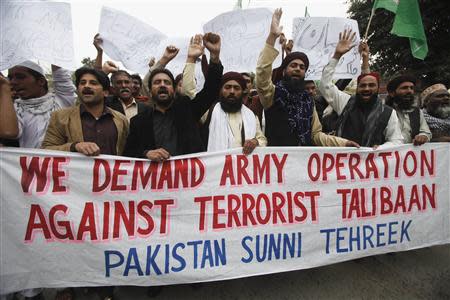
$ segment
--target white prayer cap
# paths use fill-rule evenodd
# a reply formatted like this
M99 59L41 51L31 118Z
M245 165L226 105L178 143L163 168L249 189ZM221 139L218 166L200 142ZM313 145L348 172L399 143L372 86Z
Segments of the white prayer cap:
M45 76L45 74L43 68L37 64L31 61L27 60L15 66L20 66L28 68L33 70L41 74L41 75Z

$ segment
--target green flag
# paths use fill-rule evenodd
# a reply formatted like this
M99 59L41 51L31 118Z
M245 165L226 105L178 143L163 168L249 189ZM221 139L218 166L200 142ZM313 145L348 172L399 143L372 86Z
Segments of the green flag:
M396 13L396 15L391 33L404 37L408 37L410 41L411 52L414 57L423 60L426 56L428 52L428 47L423 25L420 11L419 6L417 0L409 1L402 0L404 1L400 1Z
M375 10L379 8L383 8L390 11L394 13L396 13L399 2L399 0L375 0L374 7L373 5L373 10Z
M412 55L416 58L424 60L428 52L427 42L424 30L419 7L417 0L375 0L373 10L380 8L384 8L396 14L391 32L393 34L403 37L407 37L409 38Z

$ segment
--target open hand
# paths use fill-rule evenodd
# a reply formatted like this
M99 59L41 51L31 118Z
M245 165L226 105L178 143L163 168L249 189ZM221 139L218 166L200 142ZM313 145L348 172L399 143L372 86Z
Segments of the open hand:
M191 38L190 43L188 49L188 58L194 61L198 59L204 52L204 47L202 42L202 38L203 39L201 34L198 34Z
M356 44L355 45L356 36L356 32L353 32L350 28L349 30L345 29L344 32L339 33L339 40L335 50L334 58L338 59L353 48Z
M280 22L282 14L282 10L283 9L279 8L274 11L272 18L270 30L270 34L271 34L277 38L282 34L283 26L280 26Z

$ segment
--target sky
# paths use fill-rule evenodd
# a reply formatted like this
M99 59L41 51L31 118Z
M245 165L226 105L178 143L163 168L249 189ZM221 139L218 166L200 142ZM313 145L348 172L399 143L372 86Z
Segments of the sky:
M233 10L237 0L193 0L189 1L173 0L149 0L145 1L131 0L95 0L72 0L67 2L71 3L75 53L75 59L78 64L85 57L95 58L97 52L92 44L94 35L98 32L101 8L105 6L120 10L147 23L170 37L189 37L197 33L202 33L202 25L222 13ZM286 35L290 38L292 30L291 26L293 17L303 17L306 5L310 16L315 17L321 16L330 17L346 17L347 5L344 0L310 0L306 1L292 0L281 0L277 1L269 0L242 0L242 9L261 7L266 7L272 10L280 6L283 10L282 23ZM104 54L104 62L108 55Z

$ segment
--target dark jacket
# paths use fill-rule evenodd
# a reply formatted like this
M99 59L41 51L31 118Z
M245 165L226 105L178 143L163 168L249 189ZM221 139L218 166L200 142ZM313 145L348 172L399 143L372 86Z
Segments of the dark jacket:
M381 100L377 99L368 105L358 105L356 96L352 96L349 100L343 111L337 120L336 129L336 135L356 142L362 146L367 147L372 147L376 145L380 145L386 142L384 131L387 126L393 110L392 108L386 105L382 104Z
M191 100L187 97L177 97L171 107L175 117L175 127L177 131L177 147L182 155L204 151L206 148L201 138L198 123L203 115L217 98L219 92L223 69L222 63L216 64L210 63L208 69L208 74L202 90ZM131 157L145 157L144 154L147 150L153 150L158 148L155 143L155 139L153 127L153 120L154 108L150 109L133 117L130 123L130 131L125 148L124 155Z

